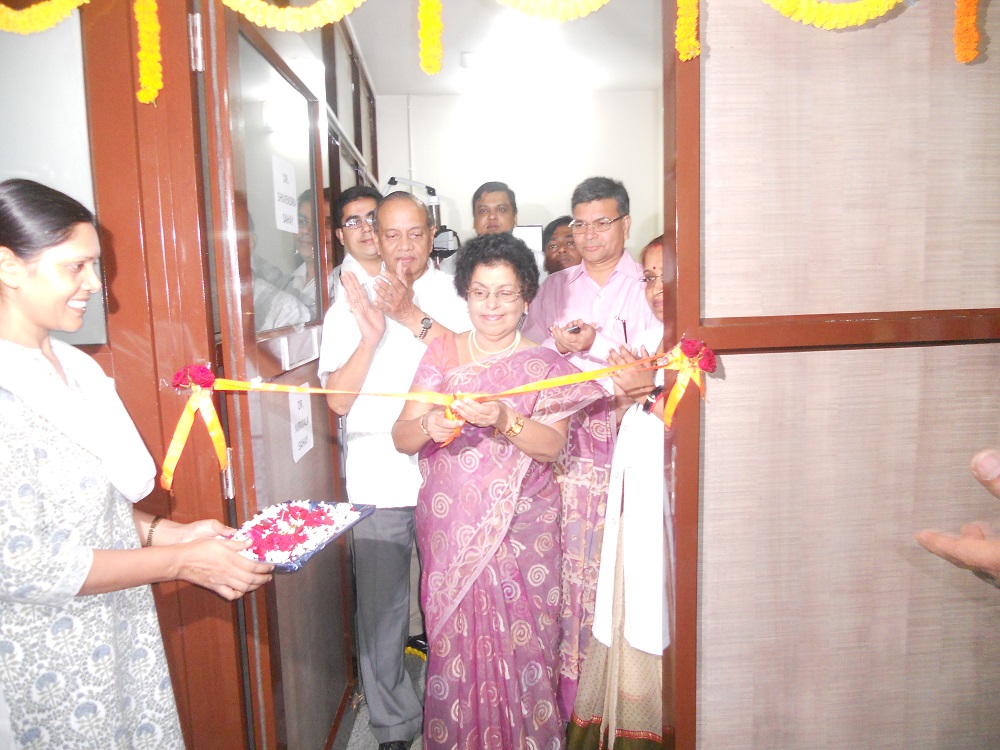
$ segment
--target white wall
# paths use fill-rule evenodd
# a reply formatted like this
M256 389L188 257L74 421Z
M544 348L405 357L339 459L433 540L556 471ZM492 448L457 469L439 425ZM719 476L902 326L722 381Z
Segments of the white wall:
M570 196L577 183L590 176L606 176L621 180L629 191L633 221L629 250L636 254L647 241L662 233L662 95L660 90L580 93L581 101L568 101L560 108L554 107L552 95L543 100L504 97L384 95L377 98L379 178L382 185L393 175L432 185L440 196L443 223L459 232L463 242L475 235L472 228L471 194L480 184L493 179L505 182L516 192L520 224L545 224L557 216L570 213Z
M3 104L4 117L0 117L0 181L10 178L31 179L68 194L92 210L95 208L85 96L79 11L73 11L65 20L46 31L26 36L0 32L0 100ZM74 333L58 332L58 337L75 344L93 344L106 342L104 295L96 295L87 309L82 329Z

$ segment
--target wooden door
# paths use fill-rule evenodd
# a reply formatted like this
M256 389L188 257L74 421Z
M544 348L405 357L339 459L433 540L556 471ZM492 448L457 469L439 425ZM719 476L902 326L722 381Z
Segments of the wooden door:
M329 235L322 196L323 181L319 121L326 109L256 28L219 3L212 3L204 20L206 64L203 110L207 188L219 308L219 365L224 376L239 380L259 378L279 384L319 386L316 369L323 312L328 307ZM351 723L343 721L354 685L351 628L353 605L347 540L338 540L294 574L280 576L248 605L245 614L245 666L252 711L251 736L255 747L319 748L331 744L339 731L348 731ZM292 499L340 500L337 452L330 413L322 397L268 393L232 395L226 401L234 473L235 517L239 523L267 505ZM301 290L266 275L276 267L300 280L309 263L314 264L312 281ZM272 314L281 298L283 314Z

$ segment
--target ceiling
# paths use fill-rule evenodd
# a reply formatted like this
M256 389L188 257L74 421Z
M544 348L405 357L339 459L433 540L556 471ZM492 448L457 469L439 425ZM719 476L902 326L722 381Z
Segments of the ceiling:
M494 94L502 102L505 93L572 91L659 89L662 83L661 0L610 0L604 7L580 19L563 23L539 20L503 6L496 0L443 0L442 72L431 77L419 70L417 0L367 0L346 18L362 51L376 94Z

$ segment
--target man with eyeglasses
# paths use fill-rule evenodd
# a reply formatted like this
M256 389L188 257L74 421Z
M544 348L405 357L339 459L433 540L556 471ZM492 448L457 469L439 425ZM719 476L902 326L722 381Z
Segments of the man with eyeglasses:
M344 419L347 494L351 502L376 505L376 512L353 528L357 604L359 663L370 720L370 728L381 750L404 750L421 729L422 702L402 662L409 629L410 564L414 540L413 512L421 480L416 458L396 452L390 431L401 410L399 399L328 394L328 406ZM461 332L471 328L465 301L456 293L453 277L433 267L430 258L435 228L426 204L407 192L393 192L378 203L373 213L374 244L381 262L372 276L361 258L345 257L338 296L325 317L318 369L320 381L329 389L349 392L406 393L429 341L446 331ZM345 248L359 230L367 235L368 199L363 197L347 202L339 215ZM358 242L359 254L368 251ZM354 218L362 223L346 226Z
M572 193L572 220L569 224L582 264L554 272L546 278L530 308L522 331L526 337L553 347L584 371L606 367L609 353L623 344L628 344L636 335L658 322L646 301L642 266L625 251L625 243L630 235L629 195L621 182L605 177L591 177L579 184ZM601 382L610 390L610 383Z
M333 270L334 283L331 296L332 303L341 289L341 273L345 270L350 270L361 279L368 278L373 279L379 274L382 262L375 241L373 225L376 206L382 197L378 190L368 185L357 185L342 191L333 205L331 217L335 224L335 236L345 250L345 260Z

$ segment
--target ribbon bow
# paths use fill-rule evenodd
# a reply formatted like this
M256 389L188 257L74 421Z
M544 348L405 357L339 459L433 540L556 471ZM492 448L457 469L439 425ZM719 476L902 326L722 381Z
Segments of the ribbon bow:
M676 345L659 360L657 365L665 369L676 370L678 374L664 407L664 422L667 429L671 426L674 413L690 382L694 382L699 388L704 399L705 385L702 373L714 373L718 367L714 352L700 340L683 338L681 342Z
M178 421L174 434L163 462L160 484L168 492L172 486L174 472L193 424L195 413L200 411L207 428L214 447L221 471L228 467L228 453L224 432L212 399L212 391L216 378L208 367L201 365L189 365L177 372L172 381L172 387L179 389L190 388L191 394Z

